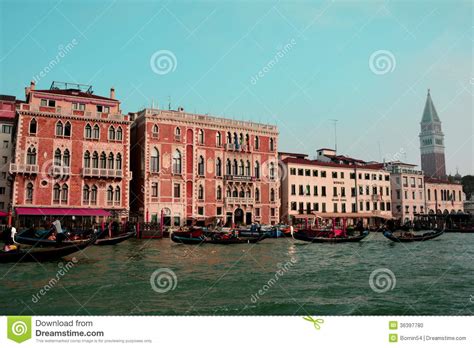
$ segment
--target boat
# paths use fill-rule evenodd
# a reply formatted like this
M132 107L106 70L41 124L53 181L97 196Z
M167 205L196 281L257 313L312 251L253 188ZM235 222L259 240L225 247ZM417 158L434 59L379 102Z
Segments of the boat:
M185 244L191 244L195 245L202 244L219 244L226 245L235 244L239 244L256 243L266 238L266 235L262 235L257 237L241 237L233 236L225 234L220 234L216 233L212 235L208 236L201 234L201 235L190 233L187 234L183 233L175 234L177 233L171 233L171 240L176 243Z
M6 251L0 251L0 263L21 262L43 262L56 260L82 250L90 246L95 241L95 236L88 241L77 244L65 245L46 248L34 248L24 249L20 248L16 250Z
M298 240L315 243L337 243L358 242L365 238L369 235L369 231L367 230L361 232L357 235L339 236L330 236L327 230L316 231L308 230L302 230L293 233L293 238Z
M262 236L254 237L241 237L219 238L207 238L204 242L204 243L215 244L221 244L225 245L234 244L242 244L257 243L268 237L265 235L260 235Z
M411 242L424 241L436 238L443 234L445 230L438 230L440 231L433 230L430 230L426 231L422 234L416 234L408 233L400 231L401 236L396 236L393 232L389 231L385 231L383 234L384 236L394 242Z
M206 238L203 234L193 236L192 233L188 233L187 235L183 234L180 232L179 234L175 233L171 233L170 237L173 242L183 244L192 244L194 245L203 243Z
M239 236L244 237L260 237L264 235L268 238L279 238L284 237L284 233L279 229L275 227L270 227L268 228L264 227L259 230L254 228L246 229L239 229L238 232Z
M102 238L98 239L93 243L96 245L114 245L122 242L136 235L136 232L132 231L117 236Z
M31 245L41 247L50 247L58 245L75 245L83 243L89 240L91 235L95 235L92 230L79 233L73 233L67 232L65 233L67 238L58 243L59 241L48 239L49 231L43 230L38 230L28 229L21 232L15 236L15 242L26 245ZM96 235L95 245L115 245L134 236L136 232L134 231L127 232L113 237L109 237L103 231L99 231Z

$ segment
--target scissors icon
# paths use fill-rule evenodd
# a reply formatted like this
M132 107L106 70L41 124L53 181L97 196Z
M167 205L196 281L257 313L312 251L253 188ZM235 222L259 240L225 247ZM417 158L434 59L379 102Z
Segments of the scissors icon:
M324 323L324 320L319 318L317 319L312 318L311 316L306 316L308 317L303 317L304 321L305 320L313 323L315 329L319 330L322 327L319 325Z

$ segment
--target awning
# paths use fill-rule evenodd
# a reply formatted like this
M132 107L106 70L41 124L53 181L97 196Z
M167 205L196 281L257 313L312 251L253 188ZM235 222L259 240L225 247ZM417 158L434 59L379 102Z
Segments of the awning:
M72 208L48 208L26 207L20 207L16 208L16 215L31 215L54 216L64 216L68 215L73 216L109 216L112 214L106 210L100 209Z
M8 213L1 211L0 212L0 217L5 217L9 215Z

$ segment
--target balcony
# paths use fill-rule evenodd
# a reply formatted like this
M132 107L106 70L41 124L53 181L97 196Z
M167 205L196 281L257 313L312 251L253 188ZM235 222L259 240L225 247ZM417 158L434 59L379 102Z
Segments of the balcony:
M253 204L255 203L255 199L250 197L226 197L225 199L225 203L228 204Z
M249 152L251 152L253 148L252 147L251 145L244 145L232 143L226 143L225 146L225 150L230 151Z
M23 174L37 174L39 171L39 167L38 165L28 164L24 164L10 163L10 173Z
M82 171L82 176L87 177L91 177L110 178L122 178L123 174L122 170L109 169L89 168L83 168Z
M224 178L224 180L228 181L247 182L255 181L255 177L251 176L237 175L225 175Z
M378 194L372 194L371 196L371 200L374 201L380 201L382 200L382 196Z
M69 176L71 171L70 168L71 167L63 166L59 166L55 165L51 167L51 173L54 177L59 176Z
M181 135L175 135L174 138L175 141L177 142L181 142Z

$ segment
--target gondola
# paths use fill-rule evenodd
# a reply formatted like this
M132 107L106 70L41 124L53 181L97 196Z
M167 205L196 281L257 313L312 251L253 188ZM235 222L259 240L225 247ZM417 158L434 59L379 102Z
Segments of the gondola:
M260 235L262 236L254 237L246 237L224 238L210 238L205 240L204 243L215 244L221 244L225 245L234 244L240 244L257 243L268 237L265 235Z
M21 249L6 252L4 251L0 251L0 263L21 262L32 262L39 261L37 262L51 261L56 260L74 253L84 249L91 245L95 241L95 236L88 241L77 244L46 248L41 248Z
M304 231L294 232L293 235L294 239L308 242L317 243L339 243L358 242L365 238L369 235L369 231L363 231L358 235L343 237L328 237L327 234L319 234L311 235L307 233L303 230Z
M97 239L94 244L97 245L114 245L122 242L134 236L135 236L136 232L132 231L133 232L129 232L116 236Z
M204 235L196 236L192 236L192 234L184 235L180 233L181 234L171 233L171 240L176 243L185 244L192 244L194 245L203 243L206 238Z
M58 243L56 240L47 239L46 231L35 231L30 229L21 232L15 236L15 242L26 245L31 245L37 247L52 247L60 245L77 245L88 241L91 238L85 238L73 239L69 238L74 234L66 233L67 237L69 237ZM117 236L109 237L103 231L99 231L94 245L112 245L117 244L134 236L136 232L132 231ZM93 234L91 230L92 236Z
M278 229L274 228L270 229L263 229L259 231L257 230L248 229L244 230L239 230L238 232L240 237L258 237L265 236L268 238L279 238L284 237L284 235L282 231Z
M191 234L186 235L173 233L171 236L171 240L176 243L197 245L200 244L221 244L223 245L256 243L266 238L267 236L263 235L256 237L231 237L227 238L220 236L216 234L211 237L206 237L205 235L195 236Z
M390 231L385 231L384 234L385 237L394 242L411 242L424 241L436 238L443 234L444 230L437 231L433 230L431 230L419 235L414 234L410 236L404 236L402 235L397 237Z

